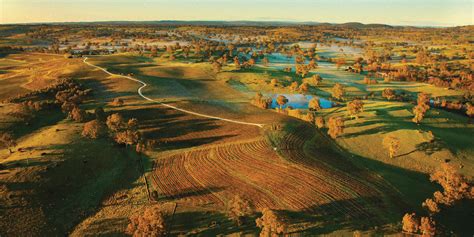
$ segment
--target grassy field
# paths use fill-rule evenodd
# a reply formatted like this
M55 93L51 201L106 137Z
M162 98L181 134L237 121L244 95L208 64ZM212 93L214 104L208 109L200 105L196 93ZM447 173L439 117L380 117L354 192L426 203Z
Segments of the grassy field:
M208 63L175 62L131 54L91 57L89 61L114 73L130 75L149 84L142 92L151 98L193 111L237 120L268 124L264 129L190 115L144 100L135 92L141 84L116 76L110 76L75 59L33 54L18 54L2 58L0 80L11 87L0 87L0 96L6 98L11 94L41 88L62 77L72 77L93 90L93 95L81 107L90 111L102 105L107 113L120 113L126 118L138 118L140 131L146 139L158 141L156 147L140 155L107 139L93 141L80 137L82 124L70 121L58 111L39 115L30 125L21 125L7 114L12 104L3 104L0 110L3 131L13 131L19 142L13 155L1 149L0 162L5 168L0 171L2 216L0 229L7 230L6 234L19 233L26 235L123 235L130 216L153 203L159 203L165 214L174 216L168 223L171 235L192 235L207 236L221 234L259 234L253 220L259 215L253 215L240 228L225 217L225 206L236 193L248 198L259 213L266 206L277 210L289 219L291 233L297 236L331 234L337 236L352 236L355 231L368 235L397 233L403 212L421 209L421 202L432 194L438 187L429 182L427 175L447 159L457 165L463 164L462 173L473 174L472 124L465 124L466 118L449 112L432 109L420 126L410 122L412 104L379 100L365 100L365 110L358 120L347 120L345 134L334 142L321 130L306 122L253 106L249 102L255 92L279 93L288 92L286 87L271 87L268 83L274 77L284 86L293 75L271 67L256 67L247 71L234 71L231 65L224 67L224 71L216 74ZM359 83L363 76L341 71L328 65L315 70L324 78L321 85L310 90L311 94L328 97L335 82L343 83L347 88L349 98L391 87L411 93L426 91L439 96L459 96L458 92L449 91L422 84L391 83L368 86ZM380 141L388 134L395 134L402 138L400 154L390 160ZM343 106L317 112L324 117L347 114ZM111 106L114 97L125 100L124 106ZM428 131L432 131L436 141L430 144ZM271 129L271 124L279 124L281 129ZM62 65L67 70L58 70L56 64Z
M139 57L135 60L130 55L95 58L90 61L109 69L113 72L132 72L135 77L153 86L143 92L148 96L154 98L166 97L171 85L174 95L184 95L169 102L203 112L234 118L244 118L249 121L253 118L269 123L300 124L302 130L314 132L300 136L293 129L289 134L276 131L263 134L255 128L247 128L222 122L204 121L184 115L175 118L181 121L179 126L165 122L164 127L188 132L174 137L161 137L176 133L169 130L158 129L158 134L149 134L155 138L159 137L165 143L156 151L148 152L149 159L153 160L150 177L154 185L153 189L159 193L161 202L174 201L180 206L204 206L216 213L221 213L227 201L237 193L248 196L258 209L268 206L287 211L296 218L302 218L300 225L292 227L297 231L311 233L327 233L335 230L320 228L330 216L344 221L347 226L338 226L351 231L349 226L356 226L349 217L362 216L377 219L380 215L374 214L373 210L390 210L391 215L384 218L378 225L390 223L399 218L398 208L390 203L391 198L383 194L382 189L392 189L390 185L372 175L370 171L358 173L358 166L348 167L334 162L331 157L340 157L345 155L337 153L327 154L321 152L315 155L314 144L308 143L318 131L307 127L304 122L282 120L279 115L254 108L247 103L239 102L243 98L249 98L249 94L232 88L220 78L221 74L215 75L206 64L198 64L183 70L181 63L158 64L154 65L147 60ZM300 150L309 146L311 151L300 153L285 153L286 150ZM277 143L285 143L287 147L272 149L278 139L285 139ZM154 119L158 120L162 117L169 118L174 111L167 111ZM297 192L299 185L314 187L306 189L308 193ZM326 141L322 146L328 151L332 149L329 141L323 136ZM326 214L328 218L317 222L321 212ZM319 168L318 164L323 158L326 169ZM323 177L330 177L332 183L322 182ZM255 163L255 168L244 165L250 162ZM340 187L331 193L332 186ZM227 89L227 93L213 93ZM268 178L269 173L276 173L272 178ZM295 188L294 192L283 191ZM308 213L301 216L297 212ZM278 136L277 140L268 137ZM304 180L303 184L296 184ZM137 61L143 62L137 65Z

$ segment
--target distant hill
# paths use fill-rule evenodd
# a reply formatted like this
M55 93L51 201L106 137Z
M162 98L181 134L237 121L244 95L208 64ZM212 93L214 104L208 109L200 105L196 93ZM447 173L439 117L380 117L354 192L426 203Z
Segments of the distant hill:
M389 25L383 24L365 24L358 22L347 22L349 23L336 24L332 24L335 25L342 26L352 28L392 28L394 27Z
M380 28L391 28L395 26L393 26L382 24L364 24L359 22L337 23L326 23L307 21L303 22L283 21L192 21L170 20L161 20L157 21L108 21L86 22L55 22L35 23L15 24L18 25L37 25L41 24L62 25L69 25L67 24L76 25L111 24L123 25L127 24L144 25L197 25L220 26L283 26L306 25L316 25L339 26L353 28L371 28L375 27Z

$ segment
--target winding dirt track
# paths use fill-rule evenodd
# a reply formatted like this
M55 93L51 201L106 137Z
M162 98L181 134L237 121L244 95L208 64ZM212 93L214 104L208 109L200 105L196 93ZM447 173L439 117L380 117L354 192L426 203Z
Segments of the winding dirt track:
M208 115L191 111L189 110L184 109L171 105L152 99L142 94L142 89L149 85L142 81L129 76L122 75L116 74L110 72L106 69L96 65L87 62L88 57L85 57L83 61L86 64L90 66L98 69L104 72L109 75L114 76L120 77L140 83L142 86L138 88L137 93L144 99L152 102L159 103L159 104L169 108L189 114L201 117L218 120L224 121L232 123L247 125L260 127L260 128L264 126L264 124L254 123L247 122L224 118L216 116Z

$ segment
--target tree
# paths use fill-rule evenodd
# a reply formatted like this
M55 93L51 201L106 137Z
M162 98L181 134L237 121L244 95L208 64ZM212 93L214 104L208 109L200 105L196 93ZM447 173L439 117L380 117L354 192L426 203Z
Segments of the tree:
M6 148L9 150L10 154L14 152L11 149L11 148L16 146L17 145L15 140L11 134L9 133L0 133L0 147L5 148Z
M275 79L271 79L270 84L271 86L276 87L278 86L278 81Z
M119 144L125 144L126 146L135 144L139 142L140 138L141 137L139 132L137 131L130 130L126 130L124 131L116 132L114 140Z
M114 132L117 132L123 129L124 127L124 121L123 117L119 114L117 113L115 113L107 117L106 124L109 129Z
M337 83L336 83L332 89L332 97L339 100L342 100L345 93L345 89L344 88L341 84Z
M321 76L318 74L314 74L312 77L308 78L305 78L302 80L312 86L316 86L323 80Z
M430 106L429 105L429 101L430 99L428 94L424 93L420 93L418 95L417 102L417 106L416 106L413 108L413 112L415 116L412 120L413 122L418 123L424 118L425 113L429 110Z
M354 99L354 100L348 103L347 105L347 109L349 113L351 116L352 117L358 118L358 114L359 114L364 111L363 110L364 103L359 99Z
M454 204L454 202L460 200L464 198L473 198L472 190L474 190L468 183L465 177L458 173L455 167L446 163L441 165L441 168L437 170L437 171L430 175L430 181L439 183L443 188L443 192L438 191L434 193L434 199L437 203L441 203L450 206Z
M472 103L467 103L466 106L466 114L469 118L470 120L473 116L474 118L474 105L470 104Z
M69 113L68 117L77 122L84 122L86 120L87 116L86 112L78 107L74 107Z
M292 91L297 91L299 86L297 81L295 81L291 83L290 88Z
M429 212L433 213L437 213L440 212L440 209L438 205L433 199L429 198L425 200L422 204L423 207L427 208Z
M430 98L428 94L426 93L419 93L417 97L417 104L429 105Z
M77 105L75 103L66 101L67 102L62 103L61 107L61 111L64 113L68 113L72 111L73 109L77 107Z
M311 123L314 123L315 121L315 115L314 113L310 111L311 112L305 113L307 114L303 116L303 120L307 121Z
M420 227L419 227L422 234L422 236L434 236L436 233L435 221L430 217L421 217L421 223Z
M166 225L164 217L161 212L159 206L155 205L148 208L141 214L135 214L130 217L130 222L126 230L127 234L130 234L135 237L148 236L153 236L157 237L166 235Z
M423 120L424 117L429 107L430 106L422 105L418 105L413 108L414 118L413 117L412 121L418 124L419 123Z
M112 102L112 106L121 106L125 103L124 102L121 98L114 98L114 100Z
M138 120L136 118L132 118L128 120L127 125L127 129L134 131L137 131L138 129Z
M273 236L277 236L280 234L285 234L287 229L287 225L273 210L266 208L264 208L262 212L262 217L256 219L256 226L262 229L260 235L262 237Z
M309 87L308 83L305 82L301 84L299 88L299 91L304 94L308 92L309 88Z
M384 147L389 150L389 154L390 158L396 157L395 156L398 151L400 147L400 140L396 137L392 135L389 135L384 138L383 143Z
M328 134L332 137L330 138L336 139L339 135L343 134L344 128L344 121L342 117L330 117L328 121L328 129L329 127Z
M229 218L236 222L238 226L242 225L242 224L244 220L245 216L252 214L253 212L250 204L249 201L243 198L238 195L236 195L229 201L227 209L228 214Z
M315 125L319 128L323 128L325 124L324 118L322 117L316 117L315 120Z
M102 121L95 119L84 124L83 130L81 134L84 138L85 137L93 139L96 139L105 135L106 133L106 128Z
M281 110L283 105L285 105L288 101L288 99L283 95L279 95L277 98L277 103L280 107L280 111Z
M385 88L387 89L384 89L382 93L382 97L387 98L385 99L391 100L396 97L394 90L389 88Z
M408 214L408 213L404 215L402 221L402 230L409 233L417 233L419 229L419 222L417 218L415 213Z
M270 107L272 102L272 99L268 97L264 97L259 91L251 102L252 104L264 109L266 109Z
M314 97L309 101L308 105L308 109L311 111L319 111L321 108L319 100L319 98L315 96L316 97Z

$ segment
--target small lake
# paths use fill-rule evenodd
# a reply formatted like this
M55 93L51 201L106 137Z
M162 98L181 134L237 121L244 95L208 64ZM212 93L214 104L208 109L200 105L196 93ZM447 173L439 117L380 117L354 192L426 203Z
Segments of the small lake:
M276 99L279 95L283 95L284 96L288 99L288 103L283 106L282 108L286 108L289 106L293 107L295 109L308 109L308 105L309 101L315 96L310 95L296 94L271 94L269 95L265 95L272 98L272 102L271 107L272 109L276 108L280 108L276 101ZM335 104L331 101L327 99L319 97L320 106L324 109L333 107L334 105Z

